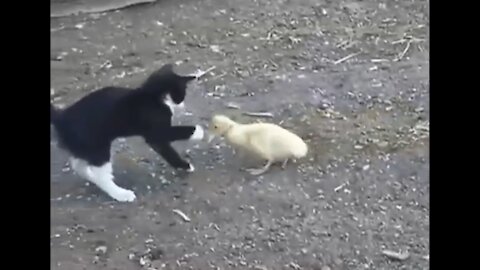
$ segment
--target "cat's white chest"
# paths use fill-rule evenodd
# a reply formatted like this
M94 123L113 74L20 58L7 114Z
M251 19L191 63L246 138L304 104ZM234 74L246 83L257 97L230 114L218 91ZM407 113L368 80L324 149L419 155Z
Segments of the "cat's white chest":
M170 95L167 95L164 101L164 105L165 104L169 107L173 117L178 111L184 110L185 107L184 102L182 102L179 104L175 104L171 98Z

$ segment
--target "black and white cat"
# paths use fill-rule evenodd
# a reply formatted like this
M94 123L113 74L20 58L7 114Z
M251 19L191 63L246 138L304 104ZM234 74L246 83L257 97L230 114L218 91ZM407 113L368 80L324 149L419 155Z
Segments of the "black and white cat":
M56 109L51 103L51 122L55 129L60 147L71 154L70 163L73 170L83 178L95 184L115 200L123 202L132 202L136 197L133 191L117 186L114 181L110 150L112 142L117 138L133 136L140 136L144 138L147 144L167 161L174 168L183 169L192 172L194 167L180 156L171 145L171 142L181 140L202 140L204 136L204 131L200 125L194 126L172 126L172 118L174 107L182 105L186 95L187 83L197 78L193 76L181 76L175 73L171 64L167 64L152 74L139 88L135 89L116 87L105 87L89 94L64 110Z

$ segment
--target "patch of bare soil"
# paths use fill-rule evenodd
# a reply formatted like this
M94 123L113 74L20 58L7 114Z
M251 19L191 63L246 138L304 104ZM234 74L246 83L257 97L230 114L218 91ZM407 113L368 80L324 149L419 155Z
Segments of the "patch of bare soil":
M428 1L332 1L316 0L294 1L252 0L236 1L232 0L174 1L164 0L151 5L136 6L112 12L53 18L51 22L51 64L52 98L56 104L68 104L99 87L109 85L135 86L160 65L169 62L176 63L178 72L187 73L200 68L217 67L191 87L186 100L187 114L175 118L176 122L205 124L212 113L227 113L242 121L255 121L259 119L242 115L244 111L271 112L274 116L269 121L279 123L303 136L311 148L309 157L282 170L277 166L263 176L255 177L239 170L247 161L237 156L220 140L215 145L176 143L175 147L194 162L197 172L190 174L176 172L137 138L116 141L114 167L117 184L135 190L138 201L128 204L117 203L72 173L66 164L67 156L52 143L51 180L51 268L60 270L97 269L429 269L429 84ZM234 102L240 109L227 107Z

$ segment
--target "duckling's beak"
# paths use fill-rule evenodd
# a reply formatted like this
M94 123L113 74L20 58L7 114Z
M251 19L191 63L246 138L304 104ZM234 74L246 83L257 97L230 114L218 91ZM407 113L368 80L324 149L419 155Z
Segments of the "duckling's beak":
M211 133L208 134L207 142L210 143L212 142L215 137L215 135Z

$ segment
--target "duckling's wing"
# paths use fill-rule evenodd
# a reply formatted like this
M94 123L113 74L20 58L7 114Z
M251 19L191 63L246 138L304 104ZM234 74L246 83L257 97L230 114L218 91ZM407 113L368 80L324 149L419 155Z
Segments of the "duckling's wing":
M248 145L247 147L261 158L268 159L270 159L268 148L268 145L266 144L264 139L257 133L252 136L249 136L248 141Z
M259 156L268 160L270 160L273 158L272 153L273 152L271 148L272 146L272 131L270 127L262 125L257 125L249 131L247 135L248 137L247 141L248 143L248 147Z
M270 159L282 159L289 158L293 155L298 151L297 147L299 141L303 143L303 141L294 134L285 129L275 125L264 125L256 134L256 136L252 136L254 140L253 144L258 145L257 148L261 149L262 153Z

